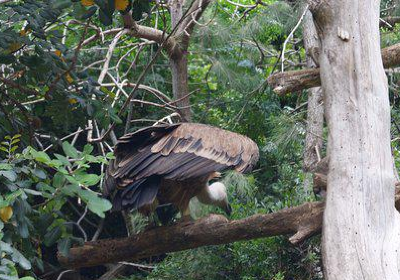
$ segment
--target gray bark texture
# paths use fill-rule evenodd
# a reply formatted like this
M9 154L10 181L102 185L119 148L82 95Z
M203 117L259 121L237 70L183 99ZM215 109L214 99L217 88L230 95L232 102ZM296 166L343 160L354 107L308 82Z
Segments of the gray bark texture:
M316 149L320 150L322 148L323 140L323 123L324 119L323 98L323 92L321 87L316 87L308 90L307 126L304 152L303 169L308 172L312 171L319 160ZM310 68L315 68L319 62L313 60L318 60L319 58L312 55L316 53L312 50L320 50L320 42L311 12L309 10L304 16L303 32L304 44L307 55L307 66Z
M322 243L325 274L326 280L363 279L371 280L382 279L393 280L400 279L399 268L400 223L399 215L393 206L395 197L395 184L390 145L390 111L387 81L383 67L380 49L379 18L380 0L317 0L308 1L319 29L322 47L320 57L321 81L324 93L325 114L329 130L328 152L330 156L326 205L323 221L323 239Z

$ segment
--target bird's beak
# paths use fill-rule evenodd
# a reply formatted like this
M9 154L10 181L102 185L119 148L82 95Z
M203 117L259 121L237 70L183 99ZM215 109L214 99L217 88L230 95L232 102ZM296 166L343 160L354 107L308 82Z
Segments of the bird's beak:
M223 175L219 172L214 172L214 174L213 178L221 178L222 176Z
M230 204L228 202L223 209L227 215L228 216L230 216L232 212L232 208Z

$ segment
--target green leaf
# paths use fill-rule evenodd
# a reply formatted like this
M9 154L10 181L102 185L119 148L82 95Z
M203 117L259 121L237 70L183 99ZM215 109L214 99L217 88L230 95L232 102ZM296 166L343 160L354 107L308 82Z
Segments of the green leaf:
M64 165L63 164L60 160L52 159L54 160L51 160L48 164L50 167L59 168L59 167Z
M47 176L45 172L42 170L37 168L32 170L33 176L34 174L37 178L42 179L43 179L43 180L47 178Z
M0 241L0 251L4 252L8 254L12 254L13 253L12 246L9 244L3 241Z
M97 184L100 180L100 176L99 176L95 174L84 174L82 175L78 175L76 176L76 180L79 181L80 184L87 186L92 186Z
M87 143L84 147L83 152L84 154L89 155L91 154L94 148L92 145L88 144Z
M52 187L47 184L43 183L44 182L40 182L36 185L36 189L40 191L43 196L47 198L52 198L54 193L55 193L55 188Z
M7 170L5 171L0 171L0 176L2 176L6 177L9 181L14 182L15 182L17 178L17 174L12 170Z
M13 169L13 165L5 163L0 163L0 170L9 170Z
M102 159L91 155L85 155L84 158L87 161L92 163L96 163L103 162L100 160Z
M111 97L113 100L116 96L117 95L113 92L109 90L105 87L100 87L100 90L104 93L105 93Z
M53 180L53 187L56 188L61 188L64 183L65 177L62 173L58 172L54 175Z
M63 9L69 7L71 4L70 0L58 0L53 2L53 8L58 9Z
M117 124L121 124L123 121L122 120L115 112L111 107L108 111L109 113L109 115L111 119L112 120Z
M111 209L112 205L109 201L100 197L95 193L91 191L80 189L78 193L81 198L85 201L90 211L91 211L99 216L99 217L104 218L105 216L104 212L105 212Z
M65 141L62 143L62 147L66 155L74 159L75 159L79 157L78 151L69 143Z
M10 204L18 197L22 195L23 193L22 189L19 189L5 196L5 200Z
M44 244L48 247L52 246L54 244L61 238L62 232L61 227L59 226L55 226L49 231L45 234L44 239Z
M76 184L69 184L67 185L61 189L61 192L66 195L68 196L75 197L77 192L79 191L80 187Z
M30 189L24 189L24 192L28 194L30 194L36 196L42 196L42 193L41 192Z
M19 148L17 147L19 146L13 146L12 148L11 146L10 153L12 153Z
M9 203L5 200L4 200L2 196L0 196L0 209L5 207L9 205ZM1 232L1 228L0 230Z
M13 145L21 141L19 140L21 139L16 138L12 140L11 145Z
M62 162L63 165L67 166L71 166L71 164L65 156L58 154L54 154L55 157Z
M40 151L36 151L35 149L31 148L30 151L30 153L36 161L44 163L47 163L51 161L50 157L44 152Z
M17 249L13 248L12 259L14 262L18 263L21 267L22 268L26 270L30 270L31 268L31 264Z
M115 157L113 153L112 152L108 152L106 155L106 158L109 159L115 159Z
M70 183L75 185L79 185L79 181L74 178L74 177L69 175L65 175L65 177Z
M64 256L68 256L69 252L70 249L72 244L72 240L69 238L64 238L60 240L57 245L58 252L59 252Z
M11 64L15 62L16 62L16 60L14 56L15 55L1 55L0 53L0 63L3 64L8 65L6 64Z

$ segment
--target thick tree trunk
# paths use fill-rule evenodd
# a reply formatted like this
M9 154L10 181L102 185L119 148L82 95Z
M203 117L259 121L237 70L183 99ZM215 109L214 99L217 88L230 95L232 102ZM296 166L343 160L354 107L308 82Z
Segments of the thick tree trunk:
M175 52L171 54L170 58L170 62L172 79L172 86L174 98L176 101L175 106L179 107L179 112L181 116L183 121L191 122L191 115L189 94L188 81L188 71L187 50L188 46L184 45L180 42L178 42L178 46L175 50ZM184 0L171 0L170 2L171 24L173 29L179 24L182 19L183 13ZM178 34L179 36L183 34Z
M328 152L330 156L326 205L323 226L323 257L326 279L366 279L370 280L383 279L393 280L400 279L399 268L400 220L394 206L394 180L390 144L390 112L387 82L382 63L380 51L379 20L379 0L315 0L310 2L317 24L321 28L322 49L320 57L321 79L325 94L325 113L329 130Z
M321 150L323 142L323 123L324 119L323 98L323 92L321 87L308 89L307 127L304 150L303 169L308 172L312 171L320 159L318 152ZM318 60L319 57L313 56L314 50L320 50L320 42L312 16L311 12L308 11L304 18L303 32L304 44L307 55L307 66L310 68L315 68L319 62L313 60Z

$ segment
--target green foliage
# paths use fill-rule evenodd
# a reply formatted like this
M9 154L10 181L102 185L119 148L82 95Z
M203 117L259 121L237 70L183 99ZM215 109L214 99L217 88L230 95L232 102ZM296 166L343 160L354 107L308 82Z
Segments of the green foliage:
M222 247L206 247L178 253L174 253L169 256L146 278L150 280L163 279L169 279L173 280L184 279L192 280L197 279L227 279L224 270L229 263L229 259L225 257L225 253Z
M6 136L1 145L1 151L5 154L5 158L0 161L0 218L0 253L2 257L0 268L0 279L18 279L19 271L30 271L33 263L36 267L43 269L43 261L40 256L43 246L50 247L57 243L61 253L66 254L73 243L81 243L84 239L73 236L71 226L65 215L61 212L70 199L79 199L83 201L91 212L103 218L105 212L111 208L110 202L102 198L91 188L99 183L101 176L88 172L91 166L97 164L104 164L112 157L111 153L105 157L92 155L93 147L87 144L82 151L78 151L69 142L63 142L63 149L66 155L56 154L51 158L47 153L28 147L18 154L20 134L12 137ZM24 277L25 280L34 278ZM42 244L37 242L43 240Z

